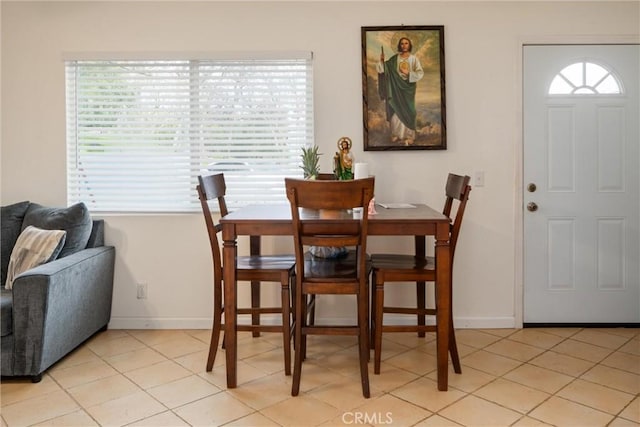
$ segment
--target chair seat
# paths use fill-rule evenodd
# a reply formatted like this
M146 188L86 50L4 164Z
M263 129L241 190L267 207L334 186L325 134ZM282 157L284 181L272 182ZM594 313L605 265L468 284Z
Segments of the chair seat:
M315 257L309 253L305 253L305 271L308 279L312 280L315 278L332 277L337 279L342 278L346 279L356 277L357 267L357 258L355 250L349 250L347 255L339 258L323 258ZM367 264L367 270L371 270L371 257L367 254L366 260Z
M434 270L435 275L435 257L418 257L413 255L393 254L375 254L371 256L371 261L375 269L392 270L416 270L424 274L424 270Z
M241 256L237 257L237 270L249 270L274 271L272 272L293 269L295 265L295 255L260 255L258 256Z

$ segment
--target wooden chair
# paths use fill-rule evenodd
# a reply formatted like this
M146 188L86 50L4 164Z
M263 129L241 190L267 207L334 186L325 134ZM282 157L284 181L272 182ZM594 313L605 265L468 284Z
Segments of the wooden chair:
M374 350L374 373L380 374L382 332L418 332L419 336L424 337L426 332L435 332L437 325L425 325L426 315L436 315L438 308L426 308L426 297L425 282L435 282L436 275L434 258L397 254L371 254L371 260L373 268L371 290L372 297L371 312L372 325L371 330L371 343ZM465 209L471 189L469 182L471 177L449 174L445 188L446 198L443 213L451 218L451 214L454 201L458 202L455 218L452 218L450 241L451 268L453 269L453 259ZM417 282L417 303L415 308L384 306L384 286L394 282ZM454 368L456 373L461 373L461 369L453 325L453 315L451 310L450 323L449 350ZM416 315L417 325L391 325L383 323L383 314Z
M237 257L237 282L251 282L251 308L238 308L237 313L241 315L251 314L251 325L237 325L237 331L251 331L255 337L261 332L281 332L283 337L285 375L291 375L291 309L290 284L293 284L295 257L291 255L251 255ZM215 360L221 330L223 329L222 316L224 311L223 302L223 267L220 248L217 234L222 230L220 223L214 224L208 202L215 199L219 205L220 217L226 216L228 212L225 201L226 186L223 173L207 176L198 176L197 191L201 204L209 237L213 261L214 291L214 307L213 326L206 371L211 371ZM276 282L281 284L281 307L260 307L260 285L264 282ZM282 325L260 325L260 314L280 313L282 318Z
M317 334L326 335L353 335L358 336L360 369L363 394L367 399L370 395L367 364L369 357L368 332L368 281L370 266L366 258L368 219L367 207L374 193L374 178L345 181L287 179L285 183L287 196L290 202L293 222L296 263L296 282L294 296L294 342L295 350L292 395L297 396L299 392L302 362L306 351L307 335ZM308 297L319 294L355 295L357 300L357 325L320 325L307 323ZM352 247L355 255L336 259L321 259L305 256L304 246ZM361 214L356 215L346 210L363 207Z

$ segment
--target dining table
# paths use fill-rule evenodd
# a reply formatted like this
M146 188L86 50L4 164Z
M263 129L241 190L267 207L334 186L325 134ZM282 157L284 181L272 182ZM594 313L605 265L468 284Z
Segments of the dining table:
M437 366L437 386L439 391L446 391L448 387L448 354L450 326L451 276L450 249L449 243L450 229L450 220L447 216L425 204L396 204L391 208L376 206L377 213L369 215L368 236L414 236L416 256L426 255L426 236L434 236L436 267L436 303L438 308L436 316ZM282 236L293 235L293 229L290 204L249 205L236 209L219 220L222 227L225 330L226 368L227 388L237 388L237 286L236 279L237 237L242 236L251 236L252 251L259 251L259 241L262 236ZM301 220L317 220L319 224L327 220L321 218L320 212L307 210L301 213ZM355 221L354 216L358 213L351 213L331 220Z

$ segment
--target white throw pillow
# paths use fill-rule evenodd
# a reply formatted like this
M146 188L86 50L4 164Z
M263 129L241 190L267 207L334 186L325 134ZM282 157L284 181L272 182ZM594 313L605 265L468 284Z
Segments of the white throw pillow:
M7 289L12 289L13 279L23 272L52 260L56 258L62 249L66 236L66 231L62 230L45 230L32 226L28 226L20 234L13 248L8 266L7 277L5 287Z

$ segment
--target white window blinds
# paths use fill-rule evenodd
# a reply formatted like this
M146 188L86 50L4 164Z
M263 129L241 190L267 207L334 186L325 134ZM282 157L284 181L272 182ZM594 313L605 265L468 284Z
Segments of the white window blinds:
M313 145L313 99L311 54L304 58L285 59L165 60L132 60L66 61L67 119L67 190L69 203L84 201L93 212L179 212L199 210L199 204L195 190L198 175L224 172L227 184L227 205L232 208L251 203L285 202L284 176L303 176L300 167L301 147Z

